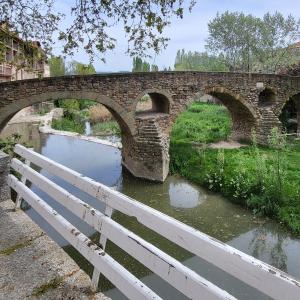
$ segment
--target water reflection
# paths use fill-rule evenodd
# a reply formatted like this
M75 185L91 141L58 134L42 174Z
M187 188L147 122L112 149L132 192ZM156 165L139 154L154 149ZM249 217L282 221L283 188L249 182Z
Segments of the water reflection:
M120 150L111 147L63 136L43 135L35 145L37 151L58 162L109 186L113 186L129 196L225 242L244 252L254 256L297 277L300 277L300 240L292 237L276 223L267 219L256 218L248 211L243 208L233 204L220 196L209 192L179 177L169 176L163 185L134 178L127 172L122 170ZM268 298L204 261L183 250L141 225L134 219L115 212L113 218L126 227L184 263L201 275L227 290L240 299L268 299ZM108 253L161 295L165 299L184 299L186 298L166 283L143 267L113 244L108 242L107 249ZM30 187L53 206L57 210L88 236L95 231L80 221L72 212L68 212L53 199L34 186ZM101 202L85 194L62 180L43 170L37 170L49 178L96 208L100 210L104 208ZM53 229L35 214L33 210L29 208L28 213L55 239L62 245L67 244ZM124 298L117 290L113 289L106 293L114 299L120 299ZM91 271L90 266L76 254L77 262L87 270ZM106 289L110 286L104 284L103 288Z
M206 200L206 196L204 193L200 193L199 189L198 189L190 184L185 182L177 183L170 182L169 189L169 194L170 202L171 206L179 208L191 208L195 207L201 203Z

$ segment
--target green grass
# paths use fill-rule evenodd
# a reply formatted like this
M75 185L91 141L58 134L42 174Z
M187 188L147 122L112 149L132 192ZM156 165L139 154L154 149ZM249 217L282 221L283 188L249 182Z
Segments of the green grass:
M219 150L207 148L206 146L196 147L193 142L205 144L226 138L230 131L229 115L224 112L221 106L196 103L189 107L187 111L181 115L175 123L171 138L170 151L170 169L172 173L176 173L212 190L225 195L229 200L253 210L254 213L270 216L285 224L294 233L300 236L300 141L288 142L282 151L265 147L257 147L253 145L244 148Z
M85 130L83 122L79 122L73 119L71 119L63 117L63 118L55 120L52 121L52 128L56 129L57 130L65 131L76 132L80 134L83 134Z
M108 121L104 122L101 122L97 123L92 126L93 134L94 135L100 135L98 136L105 135L116 135L120 136L120 129L118 123L115 121Z
M177 119L173 127L171 135L171 142L183 142L208 143L226 139L230 131L231 125L231 121L227 109L223 106L218 105L196 102L189 106L187 110L180 115Z

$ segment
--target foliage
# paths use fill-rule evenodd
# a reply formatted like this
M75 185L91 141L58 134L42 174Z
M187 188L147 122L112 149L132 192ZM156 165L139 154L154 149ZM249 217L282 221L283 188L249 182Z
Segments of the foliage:
M225 139L230 131L231 125L231 121L229 117L229 113L225 107L220 105L208 104L197 102L195 102L189 106L186 111L181 114L177 119L173 127L171 137L171 142L175 141L183 143L189 142L198 143L207 143Z
M91 58L97 53L101 55L100 59L104 60L104 54L115 47L117 40L112 33L111 28L118 25L122 26L128 41L128 46L127 51L131 56L144 55L149 49L153 49L157 53L166 46L168 39L164 34L164 31L171 22L172 17L182 18L184 14L185 10L191 10L194 4L194 0L191 0L187 3L181 0L157 1L131 1L123 0L102 1L98 2L93 0L71 1L70 5L70 11L60 11L54 7L55 0L18 0L14 1L8 0L4 0L0 2L0 11L1 21L8 20L13 25L13 30L20 33L23 38L42 41L44 48L49 49L52 43L53 33L58 33L59 39L63 44L63 50L65 54L74 54L81 46ZM68 26L63 26L60 22L63 18L65 13L71 19Z
M96 123L108 121L112 120L112 115L108 109L103 105L101 104L96 104L98 105L91 106L89 109L89 118L90 122L94 124Z
M69 118L63 117L65 118L58 119L54 119L52 122L52 128L56 129L57 130L65 131L76 132L80 134L83 134L85 129L84 126L85 125L81 122L79 122L70 118Z
M80 110L80 100L72 99L59 99L61 100L57 100L55 103L56 106L62 108L66 110Z
M20 142L21 137L22 136L18 134L14 134L9 137L1 139L0 140L0 150L10 155L11 157L13 154L15 145Z
M74 60L70 62L69 62L67 66L67 69L66 74L73 75L84 75L95 74L96 72L96 71L94 67L91 63L89 64L84 64Z
M228 67L226 63L225 57L221 54L217 56L213 55L210 55L206 52L190 52L192 51L187 52L183 49L178 51L176 56L174 68L179 71L182 70L186 70L209 71L229 71Z
M158 66L154 64L150 65L151 64L144 60L143 60L139 57L134 57L133 59L133 63L132 72L143 72L158 71Z
M188 132L193 132L192 125L187 131L181 130L179 136L176 130L172 130L170 149L170 169L171 173L177 173L210 189L222 193L231 201L249 208L256 214L267 215L277 219L287 225L293 233L300 234L300 141L287 142L285 138L277 129L273 129L270 135L268 147L261 147L257 145L255 132L253 132L252 145L238 149L228 149L220 150L208 148L207 143L211 142L213 133L211 129L216 120L210 117L210 110L201 110L201 105L206 108L207 104L198 103L189 107L198 107L193 111L199 111L198 119L208 119L212 124L207 124L203 127L197 127L198 133L193 137L201 136L202 147L195 146ZM197 125L196 117L188 111L184 113L186 123L190 117L191 124ZM218 105L209 105L215 107L215 118L225 118L218 111ZM174 124L174 129L181 121L181 115ZM215 141L219 140L216 136Z
M0 3L0 22L8 22L11 28L11 30L16 35L20 34L21 38L27 42L31 40L37 41L41 41L43 45L43 49L47 51L51 49L53 32L58 31L58 24L61 19L62 14L54 12L54 0L18 0L14 1L8 0L2 0Z
M98 136L104 135L102 136L109 135L115 135L119 136L121 135L120 128L117 122L115 121L104 121L106 122L101 122L97 123L92 126L93 134L94 135Z
M49 60L48 58L48 62L50 70L50 76L62 76L66 74L66 67L64 59L60 56L52 56Z
M208 25L209 31L209 37L207 40L207 49L216 54L223 55L231 71L260 71L275 72L284 65L293 63L293 49L291 46L300 36L300 21L291 16L285 18L281 13L277 12L272 15L268 13L261 18L256 17L237 12L226 12L221 15L218 14ZM295 59L299 61L299 54Z

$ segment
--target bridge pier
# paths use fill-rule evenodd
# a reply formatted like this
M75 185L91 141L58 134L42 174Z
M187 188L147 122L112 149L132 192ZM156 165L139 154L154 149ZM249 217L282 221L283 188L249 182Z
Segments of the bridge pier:
M156 116L154 115L145 114L138 117L136 119L138 131L130 146L127 140L122 154L123 158L122 164L136 177L142 178L153 181L162 182L166 179L169 171L169 139L168 135L162 133L157 123Z

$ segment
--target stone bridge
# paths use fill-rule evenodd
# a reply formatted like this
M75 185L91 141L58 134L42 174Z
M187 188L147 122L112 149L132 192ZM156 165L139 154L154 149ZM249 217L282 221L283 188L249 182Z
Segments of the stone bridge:
M255 129L260 143L266 143L268 135L273 127L281 127L279 116L286 102L292 97L298 97L300 102L300 77L260 74L196 72L181 72L120 73L114 74L79 76L68 76L0 83L0 130L20 110L35 103L60 99L88 99L96 101L106 106L116 119L121 129L123 147L122 152L122 163L135 176L163 182L168 173L169 163L169 135L176 117L185 110L187 105L192 102L196 95L208 94L217 97L228 109L232 118L232 130L231 139L238 140L249 140L251 136L251 131ZM139 99L146 94L150 95L152 102L152 111L137 113L136 108ZM298 113L298 129L300 122L300 113Z

